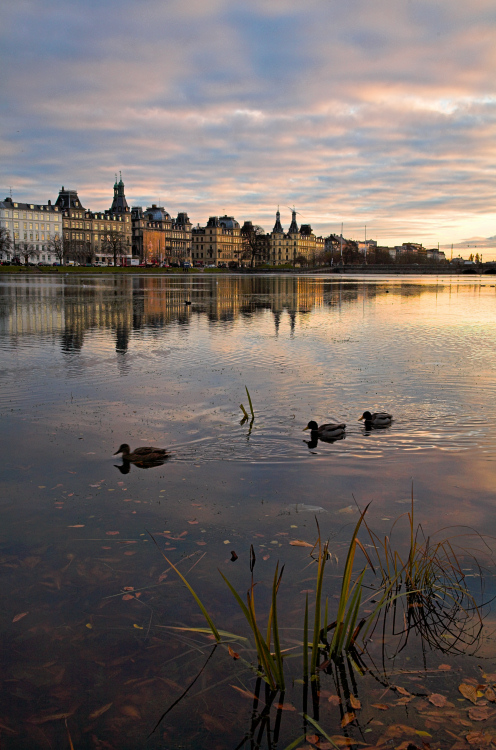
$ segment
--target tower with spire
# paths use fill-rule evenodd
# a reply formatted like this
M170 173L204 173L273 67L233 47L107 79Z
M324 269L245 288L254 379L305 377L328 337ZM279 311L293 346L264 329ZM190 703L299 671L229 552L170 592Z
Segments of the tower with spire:
M289 236L290 235L295 235L299 233L299 230L296 219L296 211L293 207L292 214L292 221L288 231Z
M115 215L120 215L130 213L130 210L125 196L124 185L121 172L119 174L120 178L117 182L117 174L115 175L114 192L113 201L109 213Z

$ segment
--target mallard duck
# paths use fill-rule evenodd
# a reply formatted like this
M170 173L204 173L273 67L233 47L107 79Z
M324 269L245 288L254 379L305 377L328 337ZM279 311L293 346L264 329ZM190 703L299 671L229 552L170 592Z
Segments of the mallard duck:
M372 413L369 411L365 411L358 421L365 421L366 426L379 427L383 427L391 425L393 419L392 415L386 412L382 412Z
M147 446L139 447L131 452L129 444L122 444L114 454L115 455L121 453L123 460L135 463L149 463L161 461L164 461L167 456L167 451L164 449Z
M319 426L316 421L311 420L303 430L311 430L312 440L318 439L325 440L330 440L337 439L344 436L345 432L346 424L342 423L327 423Z

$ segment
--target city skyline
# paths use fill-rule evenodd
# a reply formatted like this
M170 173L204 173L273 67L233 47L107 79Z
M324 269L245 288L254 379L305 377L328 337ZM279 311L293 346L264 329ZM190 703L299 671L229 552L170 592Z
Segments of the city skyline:
M343 221L345 236L358 240L368 236L387 246L414 241L467 255L478 250L487 260L496 257L496 236L492 164L496 96L493 81L496 8L485 0L465 4L443 0L433 5L418 0L340 3L311 0L303 7L294 0L246 3L217 0L159 3L154 1L65 4L52 0L40 6L28 1L4 8L1 32L4 66L0 143L3 167L0 190L20 202L53 202L62 185L78 190L82 202L96 212L106 209L115 172L122 170L129 205L163 204L171 214L187 211L193 223L205 224L209 216L224 214L254 221L270 231L278 204L289 226L289 208L295 205L300 223L311 224L317 236L340 232Z

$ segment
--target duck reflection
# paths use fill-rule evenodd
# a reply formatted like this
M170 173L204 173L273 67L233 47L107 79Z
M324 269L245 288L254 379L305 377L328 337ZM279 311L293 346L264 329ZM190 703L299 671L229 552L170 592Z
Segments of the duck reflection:
M317 448L319 441L325 443L332 444L338 441L346 439L346 434L345 433L333 438L329 437L325 437L317 435L312 435L311 440L304 440L303 442L307 444L309 450L313 450Z
M115 468L117 468L121 474L127 474L130 472L131 464L141 469L148 469L161 466L169 459L169 456L164 456L162 459L151 462L140 462L134 461L132 462L124 458L122 460L122 464L114 464Z

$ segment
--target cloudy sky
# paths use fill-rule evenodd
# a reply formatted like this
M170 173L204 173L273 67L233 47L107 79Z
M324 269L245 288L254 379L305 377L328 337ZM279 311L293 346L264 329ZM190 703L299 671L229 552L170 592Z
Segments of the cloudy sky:
M416 240L430 246L478 249L487 257L496 257L495 125L496 117L496 3L492 0L178 0L19 0L4 4L0 15L1 85L0 107L1 199L11 190L15 200L37 202L55 199L61 186L77 189L84 205L94 210L110 207L115 172L122 170L129 204L149 205L160 201L170 213L186 210L194 223L205 222L209 215L229 213L241 221L249 218L270 231L278 203L286 229L290 220L289 206L296 206L302 223L310 223L319 234L340 231L342 221L346 237L373 237L383 245Z

